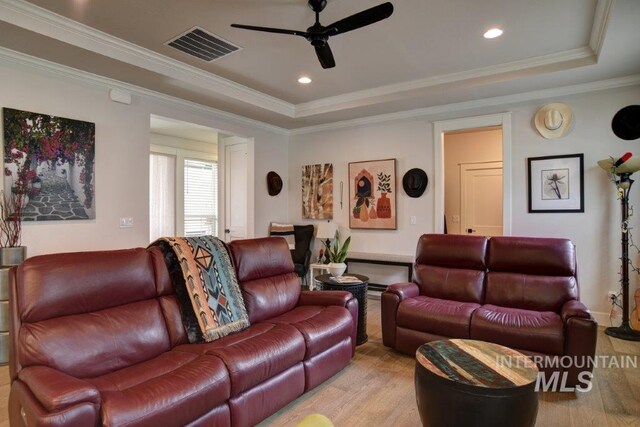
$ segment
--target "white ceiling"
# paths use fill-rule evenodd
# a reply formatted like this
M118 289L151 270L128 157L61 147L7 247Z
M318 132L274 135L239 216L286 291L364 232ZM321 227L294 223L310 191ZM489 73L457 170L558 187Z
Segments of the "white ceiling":
M338 66L323 71L310 45L300 37L252 32L229 27L235 23L305 30L313 21L313 13L303 0L191 0L187 2L160 0L133 2L126 0L31 0L0 0L0 46L289 129L412 109L426 108L640 74L640 34L640 0L393 0L394 14L387 20L329 39ZM163 45L166 41L197 25L242 47L240 51L208 64ZM329 0L320 22L327 24L383 2L379 0ZM504 28L504 36L486 41L481 33L493 26ZM295 80L304 73L314 80L310 86L300 86Z

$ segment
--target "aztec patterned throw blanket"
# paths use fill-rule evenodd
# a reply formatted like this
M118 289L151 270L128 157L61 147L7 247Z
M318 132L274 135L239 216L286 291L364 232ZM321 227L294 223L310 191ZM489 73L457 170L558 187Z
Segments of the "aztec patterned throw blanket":
M180 305L183 323L191 343L204 341L209 342L246 328L250 325L241 291L225 244L220 240L212 236L161 238L149 245L161 247Z

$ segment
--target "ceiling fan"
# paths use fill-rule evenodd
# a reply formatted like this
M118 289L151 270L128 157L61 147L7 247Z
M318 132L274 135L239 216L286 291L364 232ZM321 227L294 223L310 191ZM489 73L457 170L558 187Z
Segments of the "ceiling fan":
M329 37L334 36L363 27L388 18L393 12L393 5L389 2L370 8L333 23L333 24L326 26L321 25L318 17L327 4L327 0L308 0L308 5L315 13L315 23L305 31L274 28L235 24L231 24L232 27L256 31L293 35L300 36L306 38L314 47L320 63L324 69L335 67L335 61L331 50L328 44Z

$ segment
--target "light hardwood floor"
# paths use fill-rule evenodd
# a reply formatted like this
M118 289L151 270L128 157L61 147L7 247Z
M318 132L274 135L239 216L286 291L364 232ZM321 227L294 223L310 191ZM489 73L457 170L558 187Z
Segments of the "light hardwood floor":
M413 377L414 359L382 346L380 319L380 300L369 299L368 304L368 328L369 342L357 348L355 357L349 366L320 386L291 403L263 422L260 426L293 426L301 419L311 413L322 413L331 419L336 426L419 426L420 422L415 401ZM640 426L640 367L623 369L601 368L595 370L592 390L587 393L541 393L537 427L567 426L573 427L592 426ZM604 334L602 327L598 334L597 355L636 356L640 359L640 343L636 343L612 339ZM9 388L8 367L0 367L0 427L8 426L7 407Z

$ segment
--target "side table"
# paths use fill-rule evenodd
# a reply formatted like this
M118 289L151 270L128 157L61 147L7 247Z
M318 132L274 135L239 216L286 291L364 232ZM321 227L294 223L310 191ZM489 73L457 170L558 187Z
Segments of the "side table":
M318 283L316 288L320 291L327 290L341 290L350 292L358 301L358 323L356 345L361 345L367 342L368 338L366 329L367 319L367 294L369 277L357 274L349 274L349 276L354 276L359 279L363 283L338 283L331 280L331 274L324 274L315 277L315 281Z

